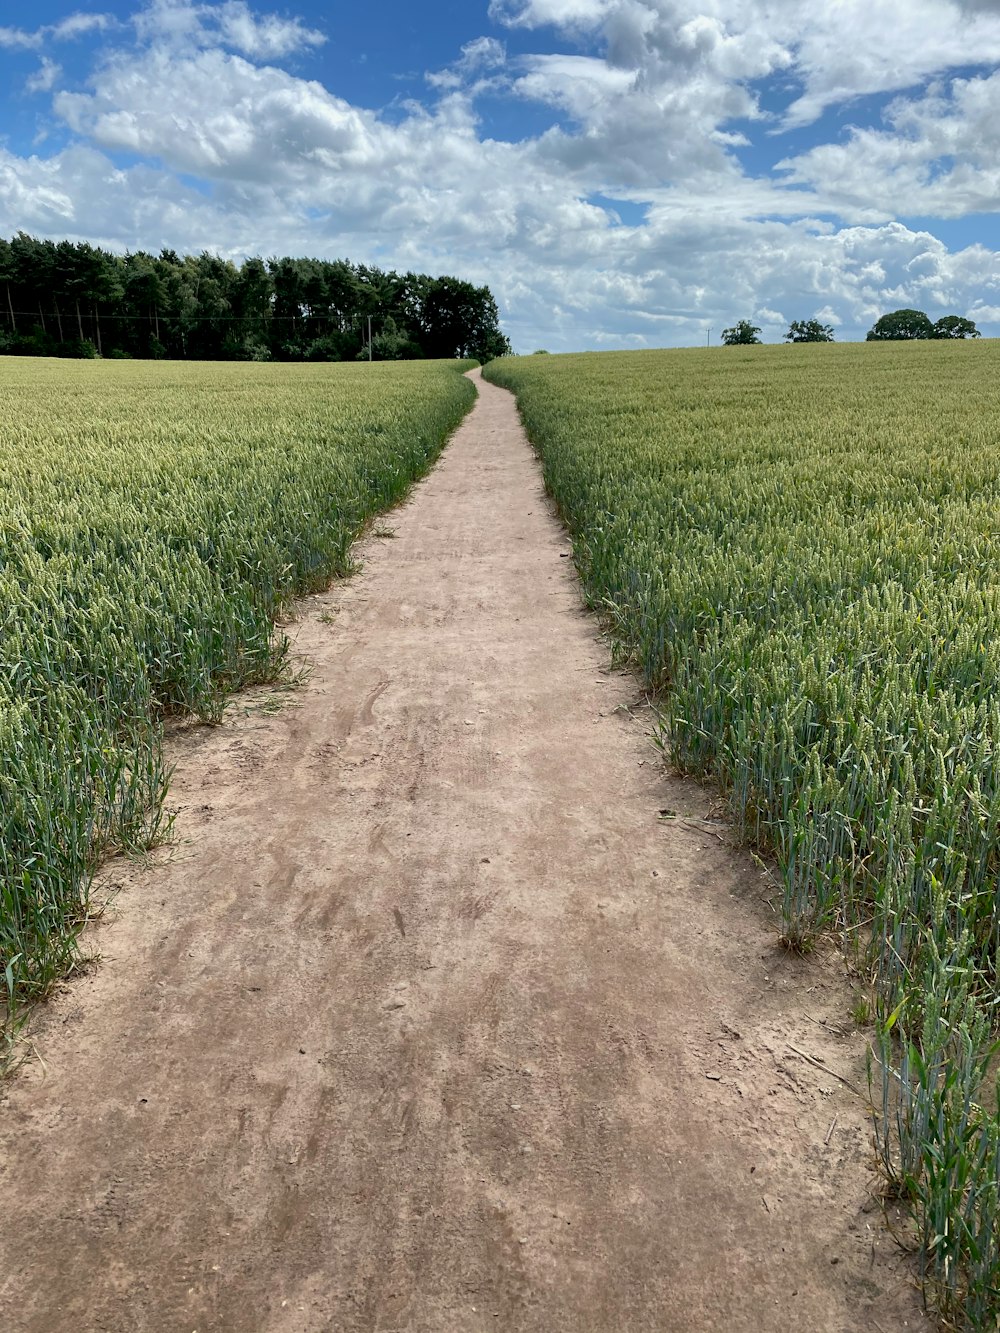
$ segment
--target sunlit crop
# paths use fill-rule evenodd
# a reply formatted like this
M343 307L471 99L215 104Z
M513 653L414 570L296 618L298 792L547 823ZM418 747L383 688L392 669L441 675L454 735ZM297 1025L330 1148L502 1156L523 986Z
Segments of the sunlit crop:
M524 421L541 454L548 485L567 521L589 597L611 619L618 646L662 692L663 743L682 770L717 776L743 837L773 852L780 880L784 935L790 946L807 947L818 932L839 927L872 977L877 1025L873 1063L878 1154L893 1187L915 1204L929 1283L942 1309L976 1327L991 1327L1000 1307L1000 1141L995 1083L987 1077L996 1015L1000 930L1000 344L823 346L503 359L489 366L486 377L516 390Z
M448 363L319 366L138 364L0 359L0 998L10 1014L71 966L92 870L109 849L148 846L161 830L166 777L161 745L162 716L178 709L215 721L228 690L280 673L288 645L272 623L287 598L348 570L351 541L368 516L398 501L472 403L473 387Z

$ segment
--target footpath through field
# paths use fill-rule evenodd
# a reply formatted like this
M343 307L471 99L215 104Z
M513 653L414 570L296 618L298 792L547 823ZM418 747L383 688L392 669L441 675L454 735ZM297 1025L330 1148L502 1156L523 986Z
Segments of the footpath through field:
M861 1040L846 1034L846 989L833 957L797 961L778 950L760 869L729 847L700 789L662 776L630 678L612 674L508 393L480 382L480 401L429 478L365 545L363 573L304 604L294 634L315 670L302 691L237 699L222 728L184 727L173 742L177 838L145 867L111 866L125 890L90 939L104 965L64 990L36 1019L34 1059L0 1093L0 1326L14 1333L152 1333L514 1330L577 1333L899 1329L922 1324L908 1269L870 1202L865 1104L840 1079L864 1088Z

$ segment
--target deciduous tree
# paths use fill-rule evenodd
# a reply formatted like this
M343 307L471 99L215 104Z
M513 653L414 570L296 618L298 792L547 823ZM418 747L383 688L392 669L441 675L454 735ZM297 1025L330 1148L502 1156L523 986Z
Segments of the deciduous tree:
M40 241L23 232L9 241L0 237L0 331L4 352L88 355L92 344L107 354L147 357L352 360L371 338L373 356L396 358L470 356L484 361L510 351L491 291L456 278L384 271L374 266L309 258L249 258L241 268L211 252L184 256L165 248L156 258L141 251L120 256L83 243Z
M737 345L760 344L762 340L759 336L761 329L747 320L740 320L732 327L723 330L721 338L724 345Z
M921 340L933 338L933 326L928 316L922 311L905 308L883 315L876 323L867 335L867 341L891 340Z
M980 334L974 322L967 318L954 315L941 317L935 322L931 336L935 339L955 339L978 338Z
M831 325L821 323L815 319L801 321L792 321L784 341L795 343L834 342L834 331Z

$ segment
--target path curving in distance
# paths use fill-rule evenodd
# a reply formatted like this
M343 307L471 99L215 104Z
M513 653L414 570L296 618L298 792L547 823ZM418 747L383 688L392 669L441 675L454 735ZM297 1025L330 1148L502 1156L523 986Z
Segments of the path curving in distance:
M125 887L89 938L103 965L64 988L34 1021L34 1058L0 1092L0 1325L14 1333L452 1333L468 1331L659 1333L896 1330L924 1327L908 1261L889 1239L871 1195L869 1134L864 1089L863 1039L849 1031L850 989L832 952L800 961L778 949L765 876L711 817L710 793L662 773L634 679L609 672L607 647L582 604L566 536L552 513L510 395L476 377L481 398L431 474L362 546L363 572L304 603L292 633L314 672L295 694L254 691L234 701L221 728L183 726L171 741L177 836L144 867L113 862L108 876Z

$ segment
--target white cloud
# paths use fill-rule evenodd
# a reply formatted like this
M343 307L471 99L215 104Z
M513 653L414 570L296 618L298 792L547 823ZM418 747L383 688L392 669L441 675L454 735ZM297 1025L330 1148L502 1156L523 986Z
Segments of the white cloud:
M115 26L117 22L112 15L97 13L85 13L79 12L70 15L42 31L57 41L72 40L97 32L103 32Z
M219 8L217 19L220 34L225 44L255 59L271 59L280 58L294 52L323 44L327 38L318 30L306 28L298 19L288 20L275 15L254 16L244 0L229 0Z
M150 0L146 7L135 14L133 21L137 34L141 40L148 42L176 42L197 44L204 32L200 11L202 7L194 5L188 0Z
M166 41L185 46L212 46L220 44L254 59L273 60L321 45L326 41L325 35L317 30L308 28L297 18L285 18L272 14L255 14L244 0L227 0L221 4L196 4L189 0L151 0L150 5L136 15L134 21L137 33L142 40L153 44Z
M597 26L614 6L614 0L490 0L489 15L493 20L510 26L539 27L548 25L565 28L584 28Z
M1000 15L968 0L819 1L810 7L781 0L496 0L490 12L513 28L564 30L571 40L514 58L490 35L466 44L445 70L427 75L434 104L396 106L392 118L352 105L320 82L300 78L279 64L323 40L297 18L258 13L242 1L154 0L134 19L139 48L104 44L88 85L55 91L51 109L77 141L48 158L0 151L0 234L25 229L128 248L339 255L403 269L455 273L492 286L517 347L633 346L704 342L706 332L748 317L780 339L784 320L818 318L857 338L887 309L916 304L935 316L954 311L1000 327L1000 255L980 246L953 253L933 235L900 224L899 213L953 215L1000 198L995 131L1000 113L1000 74L947 81L954 64L1000 46ZM939 81L897 97L878 124L790 157L778 175L745 171L740 154L778 123L760 110L760 80L768 80L769 107L779 91L794 120L812 116L830 101L927 81L922 69ZM518 143L482 136L475 101L482 89L551 109L549 130ZM55 88L59 69L44 56L37 87ZM7 41L36 49L44 38L23 33ZM140 163L123 170L112 159L123 151ZM629 204L644 206L631 224Z
M74 40L91 33L105 31L115 26L116 22L113 16L107 14L78 12L70 15L55 24L45 25L33 31L16 28L0 26L0 49L38 49L48 41L61 41Z
M490 14L507 25L534 28L549 26L601 33L610 62L641 71L650 84L669 87L696 67L717 81L755 80L785 69L802 88L784 115L785 126L809 125L828 107L865 95L904 90L940 71L1000 62L1000 5L969 0L821 0L811 4L758 0L494 0Z
M21 49L33 49L41 46L42 38L39 33L31 33L24 30L0 25L0 49L16 50Z
M447 70L428 73L425 77L430 85L444 90L461 88L474 76L501 68L506 63L506 51L503 43L492 37L482 36L463 45L459 58Z
M300 80L274 67L261 67L217 49L186 55L155 47L138 60L130 57L111 60L102 70L91 94L63 92L55 96L54 109L72 130L103 149L122 150L159 158L174 170L223 179L256 180L282 178L306 170L361 167L372 158L375 143L386 133L372 113L356 110L317 83Z
M899 213L957 217L979 211L1000 211L1000 150L994 130L1000 118L1000 77L999 73L987 77L954 80L948 89L933 84L922 98L894 100L884 112L885 129L853 128L846 143L820 145L778 164L792 182L810 186L843 216L877 212L888 218Z
M564 109L578 119L587 120L606 109L609 103L622 97L634 89L636 80L635 72L611 67L605 61L587 56L560 54L528 57L525 63L528 71L513 84L517 94Z
M27 79L26 88L29 93L43 93L51 91L62 72L61 66L43 55L39 69Z
M807 125L827 107L862 95L906 89L939 72L971 65L993 64L1000 60L1000 11L984 9L970 15L965 5L942 0L844 0L839 5L810 7L811 22L805 23L799 33L798 63L806 90L787 112L786 125Z

